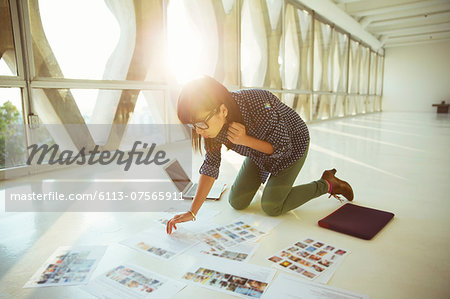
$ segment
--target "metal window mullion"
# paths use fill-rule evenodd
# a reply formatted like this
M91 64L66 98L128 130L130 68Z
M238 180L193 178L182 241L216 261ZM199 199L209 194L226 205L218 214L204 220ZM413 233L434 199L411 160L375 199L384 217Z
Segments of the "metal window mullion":
M283 1L281 11L281 30L282 32L280 49L281 51L281 62L282 60L280 76L281 86L280 86L282 91L283 90L284 82L286 77L285 74L285 29L286 31L285 21L286 5L286 1ZM278 53L278 56L280 56L280 53ZM300 67L301 69L301 64Z
M385 61L385 56L382 56L382 67L381 65L382 73L381 83L380 100L380 111L382 111L382 104L384 83L384 77Z
M357 68L358 72L356 76L357 80L357 91L358 95L360 95L361 77L361 53L362 45L360 44L358 44L357 49L357 54L358 52L357 59L357 63L358 67ZM359 98L358 96L357 103L359 102ZM358 114L358 111L355 113Z
M346 79L346 90L345 92L346 94L344 102L344 116L348 116L347 112L349 96L349 72L350 62L351 56L350 58L351 44L351 38L350 34L347 34L348 39L347 44L347 60Z
M27 4L26 0L10 0L10 8L12 21L15 51L17 66L18 78L20 82L22 105L22 114L24 127L25 147L27 149L31 141L31 137L28 133L27 126L29 123L28 115L31 114L32 109L31 102L31 92L29 86L31 76L30 71L30 62L29 49L30 43L28 39L32 38L25 32L29 31L29 22L26 21L28 15ZM29 171L33 172L35 165L34 162L30 167ZM28 150L25 150L26 157L29 158L29 154Z
M31 82L31 88L63 88L86 89L107 89L120 90L124 89L139 90L165 90L168 85L166 84L155 84L150 82L142 81L111 80L96 80L82 79L48 78L38 77Z
M32 47L32 39L29 19L28 0L17 0L18 15L17 15L20 27L21 50L23 66L25 86L24 86L22 94L24 101L24 108L25 124L29 124L29 120L28 116L33 114L32 103L31 81L34 76L34 69ZM27 134L25 134L27 139L27 147L30 136ZM32 167L36 167L33 164ZM28 131L26 129L25 133Z
M34 76L34 69L32 47L32 39L29 19L29 15L28 4L27 0L17 0L18 8L18 18L20 26L20 35L21 39L23 64L24 72L24 79L26 83L25 89L27 97L27 104L29 110L27 114L32 113L31 96L31 90L30 85L31 81Z
M336 94L335 92L323 91L314 91L314 94L321 95L331 95Z
M311 18L311 27L310 25L311 31L311 42L310 69L310 89L311 93L310 100L310 108L309 110L310 114L309 119L313 121L313 109L314 89L314 57L315 37L315 11L313 11L312 10L310 20Z
M371 60L372 52L370 48L368 48L368 65L367 84L368 82L367 87L366 93L367 95L365 101L366 112L367 112L369 104L368 103L369 96L370 92L371 69Z
M16 0L9 0L10 13L11 17L12 32L13 36L15 52L15 55L17 67L17 76L14 77L24 81L24 66L22 52L22 43L20 31L19 14Z
M170 85L167 81L168 77L166 77L166 82L165 87L163 93L163 114L164 124L166 129L165 132L165 143L167 144L171 142L171 138L170 125L168 125L169 121L168 101L171 101ZM168 10L169 0L162 0L163 28L163 39L167 50L169 46L168 41Z
M23 88L26 86L25 82L22 78L16 77L4 76L0 76L0 87L14 87Z
M238 40L236 44L237 49L237 71L238 89L242 89L241 74L241 24L242 20L241 16L243 3L241 2L244 0L235 0L236 10L236 22L237 38Z
M162 0L163 28L163 39L167 50L168 48L168 0ZM167 108L166 101L170 99L170 90L169 92L167 87L163 92L164 98L164 114L163 119L164 117L164 123L167 124L168 122L168 113ZM168 138L170 138L167 133L167 129L166 132L166 143L170 142ZM167 82L166 81L166 86L168 86Z
M375 97L374 98L373 105L374 111L376 110L375 105L376 101L376 97L378 82L378 57L379 59L378 53L375 53L376 62L375 67L374 78L375 76L374 85L374 93Z
M378 55L374 50L373 56L374 54L374 63L372 75L373 85L373 90L371 92L375 94L376 94L377 81L377 77L378 59Z

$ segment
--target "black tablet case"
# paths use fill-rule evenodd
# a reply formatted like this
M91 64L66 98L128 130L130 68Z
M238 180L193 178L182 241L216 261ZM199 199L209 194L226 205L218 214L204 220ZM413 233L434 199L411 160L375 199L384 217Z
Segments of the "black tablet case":
M326 217L318 221L319 226L367 240L371 239L394 217L393 213L360 206L348 203L347 203Z

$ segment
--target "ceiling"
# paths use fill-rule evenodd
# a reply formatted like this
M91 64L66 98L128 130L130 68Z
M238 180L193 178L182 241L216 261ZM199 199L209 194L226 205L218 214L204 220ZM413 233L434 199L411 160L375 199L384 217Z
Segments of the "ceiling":
M450 0L424 0L420 1L414 0L332 0L341 9L362 25L365 30L379 40L385 48L450 40Z

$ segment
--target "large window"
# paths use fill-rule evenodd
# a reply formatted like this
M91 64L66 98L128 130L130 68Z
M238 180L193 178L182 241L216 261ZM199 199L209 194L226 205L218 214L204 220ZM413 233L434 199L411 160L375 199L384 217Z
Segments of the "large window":
M372 49L311 10L294 1L238 0L157 0L153 1L141 0L130 1L114 0L0 0L0 100L2 137L14 133L15 141L10 159L6 159L6 147L3 141L1 168L23 166L27 158L27 144L38 139L40 143L51 144L63 140L76 145L75 135L67 134L63 138L50 129L50 125L80 124L86 127L85 135L95 144L107 143L108 131L92 131L93 125L177 124L176 102L181 84L203 74L213 76L231 90L246 88L262 88L270 90L307 121L334 118L381 110L383 65L383 54L377 49ZM188 131L181 128L179 132L169 132L161 142L168 142L188 137ZM123 131L117 140L122 140L127 132ZM13 126L15 131L7 131L6 125Z

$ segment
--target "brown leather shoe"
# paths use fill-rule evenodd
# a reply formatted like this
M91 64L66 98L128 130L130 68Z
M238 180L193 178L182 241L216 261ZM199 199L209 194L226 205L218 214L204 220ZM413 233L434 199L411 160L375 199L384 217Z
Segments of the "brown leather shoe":
M343 181L336 177L335 178L336 169L330 169L332 170L327 170L323 172L321 179L325 179L331 186L329 187L331 187L329 191L330 195L329 197L333 196L339 200L342 201L337 195L340 194L344 196L347 200L352 201L354 196L352 188L346 181Z

